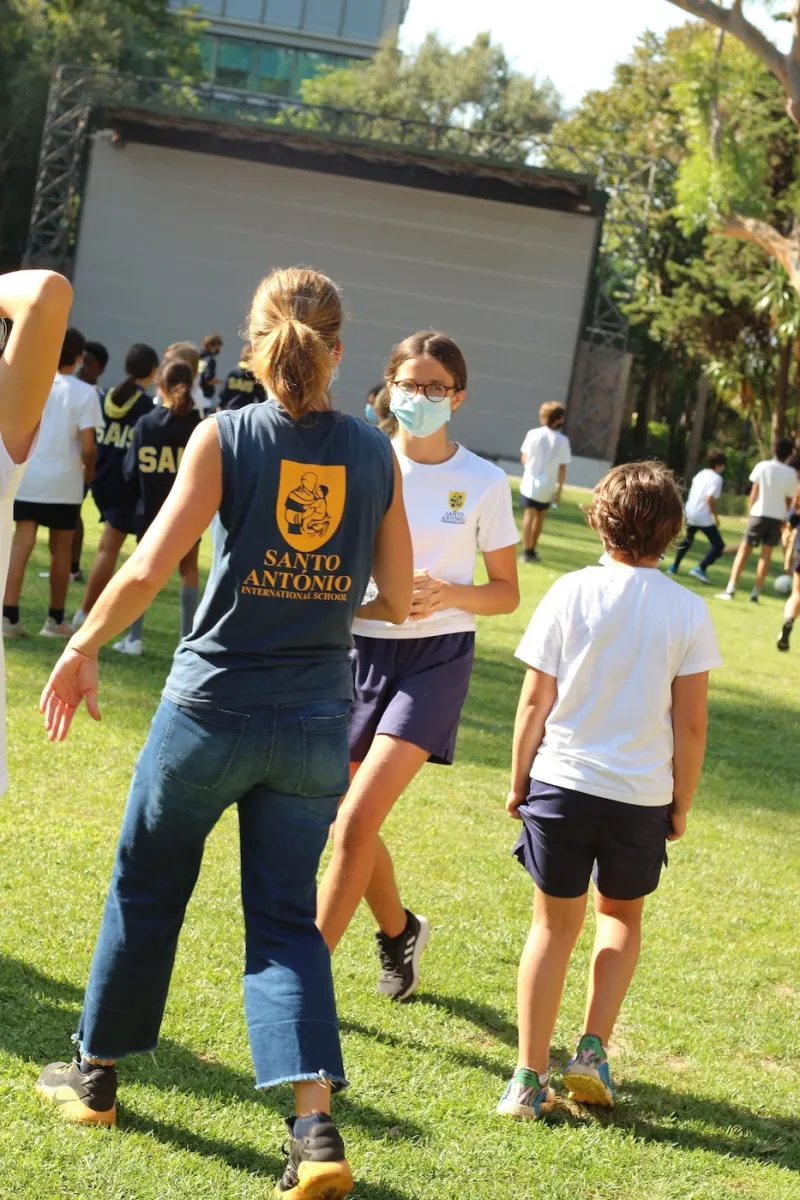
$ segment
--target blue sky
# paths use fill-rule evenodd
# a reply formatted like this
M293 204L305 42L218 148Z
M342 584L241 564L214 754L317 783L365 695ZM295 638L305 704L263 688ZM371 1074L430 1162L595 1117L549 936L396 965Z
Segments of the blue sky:
M418 44L428 30L436 30L456 46L471 40L478 33L488 29L504 46L518 69L552 78L569 107L576 104L587 90L606 87L610 81L614 64L625 59L639 35L647 29L660 33L686 19L686 15L668 0L559 0L446 0L412 0L402 34L403 44L408 47ZM768 31L774 35L775 23L761 17ZM748 5L755 17L758 5ZM783 32L789 27L777 26Z

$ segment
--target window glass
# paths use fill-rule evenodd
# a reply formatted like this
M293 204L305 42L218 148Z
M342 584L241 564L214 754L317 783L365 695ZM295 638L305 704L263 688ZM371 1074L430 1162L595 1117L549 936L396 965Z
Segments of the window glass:
M256 23L261 23L264 4L264 0L226 0L225 17Z
M201 60L203 71L208 75L213 74L215 39L208 37L202 37L200 44Z
M304 28L309 32L338 35L341 23L344 4L344 0L307 0Z
M206 14L214 16L220 15L222 11L223 0L192 0ZM170 0L170 8L178 10L192 6L191 0Z
M383 0L346 0L345 18L342 32L344 36L367 41L378 41L382 31Z
M230 39L220 39L218 48L217 65L215 78L219 82L228 86L243 89L248 89L253 66L254 48L251 43L238 42Z
M293 29L300 29L303 5L302 0L268 0L266 12L266 22L273 25Z
M292 90L293 73L296 55L292 50L275 46L265 46L258 51L256 78L255 84L258 90L266 93L283 96L289 95Z
M303 80L314 77L327 67L338 68L350 65L351 60L344 56L332 54L313 52L299 52L298 57L298 67L295 85L297 90Z

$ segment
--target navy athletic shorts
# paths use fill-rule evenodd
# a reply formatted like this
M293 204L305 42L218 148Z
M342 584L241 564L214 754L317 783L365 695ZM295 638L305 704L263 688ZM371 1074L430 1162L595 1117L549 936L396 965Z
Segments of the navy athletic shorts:
M356 763L363 761L375 736L384 734L403 739L429 752L429 761L442 765L452 765L461 712L467 696L474 656L475 638L474 631L408 639L387 639L355 635L355 647L351 654L355 693L350 722L350 761Z
M532 780L528 800L518 810L523 822L523 829L513 853L533 878L539 889L548 895L563 898L575 898L587 893L590 877L602 895L610 900L633 900L656 891L663 866L667 865L666 839L672 831L669 814L670 806L641 806L595 796Z
M552 505L552 501L544 502L538 501L520 494L521 507L524 509L531 508L536 511L543 512L549 511Z
M13 517L15 522L29 521L55 531L72 531L76 529L81 508L80 504L68 504L44 502L32 502L15 500L13 510Z

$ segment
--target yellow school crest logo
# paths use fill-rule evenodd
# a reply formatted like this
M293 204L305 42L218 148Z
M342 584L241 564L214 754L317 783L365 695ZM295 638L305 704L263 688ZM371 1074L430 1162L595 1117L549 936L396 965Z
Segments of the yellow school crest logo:
M449 494L449 509L456 512L462 509L466 501L466 493L461 491L451 491Z
M343 516L346 494L346 466L317 466L282 459L276 512L278 527L285 541L295 549L306 552L316 550L325 544L336 532Z

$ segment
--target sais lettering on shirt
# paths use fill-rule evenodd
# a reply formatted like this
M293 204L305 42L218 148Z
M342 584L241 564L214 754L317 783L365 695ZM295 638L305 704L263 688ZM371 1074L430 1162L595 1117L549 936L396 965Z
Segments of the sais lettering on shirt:
M339 555L326 555L321 553L283 552L269 548L265 553L263 566L250 572L242 583L241 594L280 599L345 601L352 586L352 579L349 575L341 573L341 559Z
M168 445L160 448L153 446L143 446L139 448L138 459L139 470L144 474L162 473L176 474L181 463L184 452L184 446L176 449Z
M98 445L116 445L122 450L127 450L133 439L134 425L121 425L119 421L110 421L107 427L101 426L96 429L96 440Z

